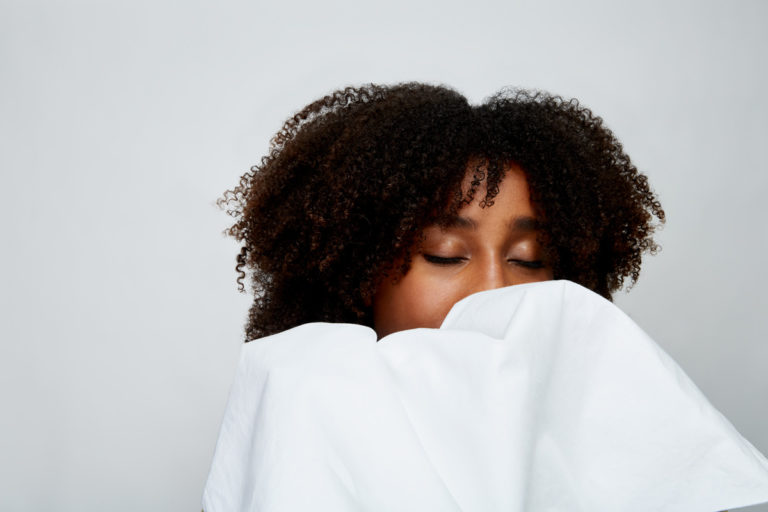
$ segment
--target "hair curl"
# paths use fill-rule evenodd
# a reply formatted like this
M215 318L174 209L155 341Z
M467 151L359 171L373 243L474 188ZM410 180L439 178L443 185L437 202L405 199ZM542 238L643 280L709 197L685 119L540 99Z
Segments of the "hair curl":
M245 331L246 342L312 321L359 323L373 327L371 298L381 278L404 276L425 227L448 219L473 198L477 185L486 180L486 195L481 204L490 205L510 161L522 167L529 184L532 205L541 219L543 251L555 279L570 279L609 299L628 277L633 285L639 276L642 254L660 249L651 237L654 230L666 217L644 174L640 174L601 119L577 102L537 91L506 88L476 107L451 88L417 83L404 83L391 86L369 85L339 90L314 102L293 116L272 139L269 153L216 202L237 220L225 233L244 243L237 257L238 286L244 292L245 269L251 270L254 297ZM467 195L460 188L469 163L481 161ZM395 269L393 262L404 261Z

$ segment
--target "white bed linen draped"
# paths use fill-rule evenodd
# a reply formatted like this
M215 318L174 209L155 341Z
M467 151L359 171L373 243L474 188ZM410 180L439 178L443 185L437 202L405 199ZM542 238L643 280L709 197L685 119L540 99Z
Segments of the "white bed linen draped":
M225 414L203 498L205 512L246 511L503 511L516 512L575 511L716 511L768 501L768 461L716 411L675 362L614 304L570 281L559 280L513 286L476 293L455 304L439 329L413 329L392 334L377 342L374 330L355 324L309 323L244 345Z

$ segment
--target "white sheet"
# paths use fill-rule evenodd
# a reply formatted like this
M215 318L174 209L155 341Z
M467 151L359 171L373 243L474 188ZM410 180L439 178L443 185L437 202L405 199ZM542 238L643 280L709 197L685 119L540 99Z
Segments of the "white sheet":
M392 334L377 342L374 330L355 324L309 323L244 345L203 498L204 511L529 511L716 511L768 501L768 461L712 406L676 364L634 322L610 302L571 281L548 281L479 292L456 303L439 329L413 329Z

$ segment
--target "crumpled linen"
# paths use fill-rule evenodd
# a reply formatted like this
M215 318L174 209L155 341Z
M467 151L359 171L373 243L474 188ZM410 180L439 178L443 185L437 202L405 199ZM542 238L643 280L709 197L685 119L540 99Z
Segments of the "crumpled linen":
M475 293L455 304L439 329L418 328L394 333L379 340L371 328L353 324L311 323L244 344L203 497L204 511L513 511L717 511L768 501L768 462L704 397L676 363L615 305L571 281L559 280L513 286Z

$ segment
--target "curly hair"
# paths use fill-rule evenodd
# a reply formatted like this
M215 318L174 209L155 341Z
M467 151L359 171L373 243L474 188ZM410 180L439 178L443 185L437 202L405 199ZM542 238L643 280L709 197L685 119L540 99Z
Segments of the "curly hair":
M628 277L633 285L639 276L642 254L659 250L651 235L666 217L644 174L639 173L603 120L577 102L538 91L506 88L476 107L451 88L419 83L406 83L389 86L371 85L340 90L315 101L289 119L272 139L269 153L216 202L237 220L225 233L243 243L236 264L240 292L249 269L255 296L244 332L247 341L313 321L358 323L372 327L371 298L381 280L391 276L395 281L409 271L412 254L417 251L425 228L453 217L461 206L471 201L479 184L486 181L486 193L480 206L490 206L510 162L522 168L529 185L532 204L540 221L544 257L555 279L570 279L609 299ZM478 162L469 192L463 193L461 187L469 162Z

